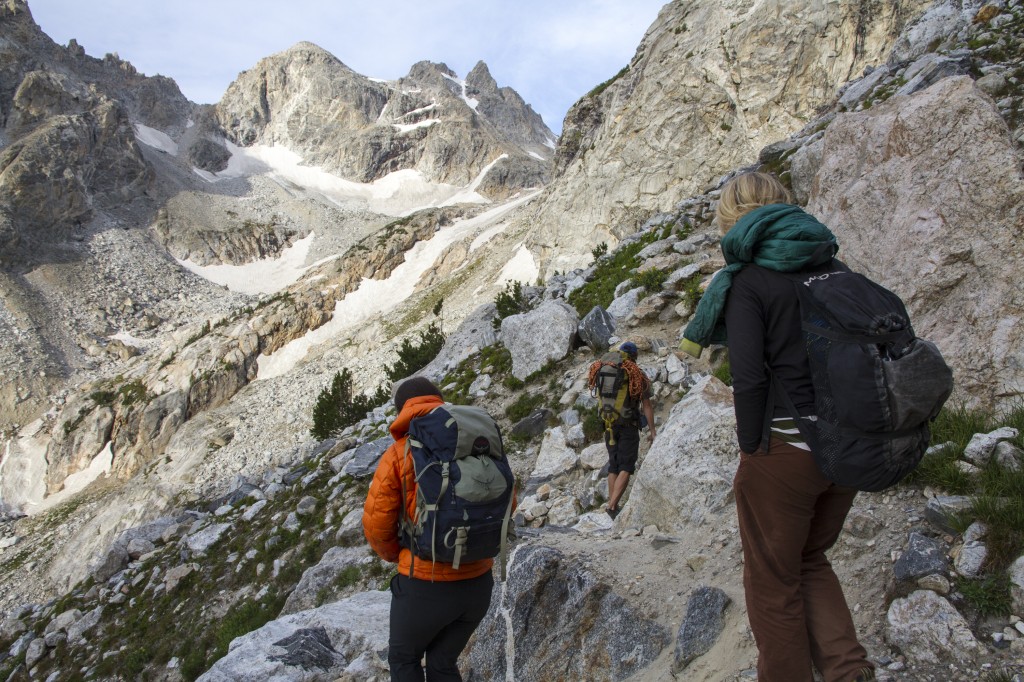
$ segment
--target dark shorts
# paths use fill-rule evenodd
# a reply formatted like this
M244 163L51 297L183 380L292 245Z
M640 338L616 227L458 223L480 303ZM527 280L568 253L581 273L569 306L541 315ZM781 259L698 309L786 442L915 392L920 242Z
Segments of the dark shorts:
M614 445L609 444L608 432L605 432L605 441L609 456L609 463L608 474L614 474L625 472L631 474L635 473L640 441L640 431L638 426L634 424L626 424L612 427L613 434L616 441Z

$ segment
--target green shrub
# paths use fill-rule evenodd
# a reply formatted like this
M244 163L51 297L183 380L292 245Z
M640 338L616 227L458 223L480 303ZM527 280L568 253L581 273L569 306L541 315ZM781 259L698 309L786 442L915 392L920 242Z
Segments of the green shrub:
M602 242L595 247L591 251L593 258L596 261L608 253L608 246L607 242Z
M338 433L348 426L357 422L364 418L366 413L374 407L369 397L353 394L352 376L347 367L340 372L336 373L329 388L323 389L319 394L313 408L313 425L310 431L315 439L324 440Z
M633 278L636 284L644 288L647 293L657 293L662 291L663 286L668 277L668 273L662 270L655 268L651 268L642 271Z
M925 457L917 468L906 478L907 482L917 485L934 487L945 491L950 494L961 495L970 493L974 488L974 483L969 475L960 469L956 464L963 449L948 448L936 453Z
M490 369L492 376L498 376L506 374L511 371L512 363L511 355L509 351L505 346L498 344L494 344L481 349L481 370Z
M611 78L603 82L591 90L585 97L592 98L599 96L602 92L628 72L630 68L628 64L621 69L618 73Z
M911 483L936 487L948 493L972 496L971 507L953 519L956 526L962 530L975 520L983 522L987 527L985 542L989 552L983 578L958 581L958 587L967 601L982 615L1005 615L1009 613L1008 591L1006 569L1024 550L1024 471L1007 471L993 460L983 465L979 475L967 475L957 467L957 460L974 434L989 432L1001 426L1024 427L1024 406L1020 405L1000 416L983 411L967 409L962 404L944 407L933 424L931 441L936 444L952 442L953 446L926 457L908 479Z
M1006 670L1001 670L999 671L984 673L979 682L1014 682L1014 673Z
M519 390L525 386L525 382L519 379L512 375L508 375L502 382L505 387L514 390Z
M596 266L592 279L583 286L573 291L568 298L568 302L575 308L581 317L586 315L595 306L608 307L614 298L615 287L631 277L633 271L640 264L636 256L637 253L660 236L658 231L652 230L637 241L621 247L608 258L601 260Z
M140 379L136 379L121 386L118 391L118 394L121 398L122 404L127 406L148 401L150 394L143 383Z
M588 442L594 442L602 440L605 429L604 423L600 416L597 406L585 410L581 416L581 422L585 437Z
M420 333L418 341L414 343L408 339L404 339L398 351L399 359L394 365L389 366L386 370L386 375L391 381L395 381L406 378L424 367L437 356L443 347L445 340L445 336L436 322L430 324L427 329Z
M93 402L99 406L109 407L113 405L117 397L117 392L109 390L99 390L91 393L89 397Z
M506 407L505 414L513 423L517 422L527 417L536 409L544 404L545 400L545 396L540 393L535 394L523 393L513 403Z
M680 283L680 290L681 296L693 306L697 305L701 298L703 293L700 287L702 279L701 273L696 273L685 281Z
M502 320L509 316L523 313L529 311L529 305L525 297L522 292L522 283L517 281L507 283L503 291L499 292L494 302L497 309L497 316L491 323L496 330L500 328Z
M956 579L956 589L963 594L966 601L983 617L996 617L1009 615L1012 610L1012 599L1010 591L1010 581L1008 575L1000 574L977 579L960 578Z
M995 463L985 468L981 476L981 493L974 498L970 512L972 517L986 524L988 530L985 541L989 551L988 565L991 570L1003 570L1024 552L1024 472L1011 472L1004 470Z

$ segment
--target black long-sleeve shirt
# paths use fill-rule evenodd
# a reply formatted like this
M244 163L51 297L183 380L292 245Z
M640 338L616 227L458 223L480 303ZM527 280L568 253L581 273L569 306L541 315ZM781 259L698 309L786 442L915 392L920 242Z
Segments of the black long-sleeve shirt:
M754 265L748 265L734 277L726 302L725 315L739 444L742 452L753 453L761 444L770 386L770 379L764 363L768 364L801 415L814 415L814 393L801 325L799 306L793 282L779 273ZM775 400L774 417L790 417L780 400ZM813 272L831 270L830 265Z

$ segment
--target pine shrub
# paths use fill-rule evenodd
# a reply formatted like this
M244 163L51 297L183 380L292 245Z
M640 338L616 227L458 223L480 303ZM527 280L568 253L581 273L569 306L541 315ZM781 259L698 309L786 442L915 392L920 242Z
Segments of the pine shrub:
M424 367L438 355L443 347L446 338L436 321L420 334L418 342L414 342L409 339L404 339L398 351L399 359L395 364L388 367L386 371L387 376L392 382L408 377Z
M338 433L346 427L361 420L374 405L371 398L361 395L353 395L352 376L347 367L336 373L329 388L323 389L318 396L313 409L313 425L310 433L319 440L324 440Z
M529 311L529 305L522 291L522 283L517 281L507 283L503 291L498 294L494 301L497 311L497 317L491 322L495 329L500 328L502 319L510 316L523 313Z

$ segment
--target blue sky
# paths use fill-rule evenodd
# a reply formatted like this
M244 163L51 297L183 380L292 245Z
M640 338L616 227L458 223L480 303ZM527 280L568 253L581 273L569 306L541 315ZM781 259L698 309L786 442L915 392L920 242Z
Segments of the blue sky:
M392 79L405 75L416 61L444 62L462 78L482 58L500 86L514 87L557 134L567 109L591 88L617 73L630 59L666 0L364 0L66 0L27 0L35 20L60 45L75 37L90 55L99 57L113 51L147 75L159 74L173 78L188 98L199 103L215 103L238 74L262 59L306 39L328 50L351 68L365 76Z

